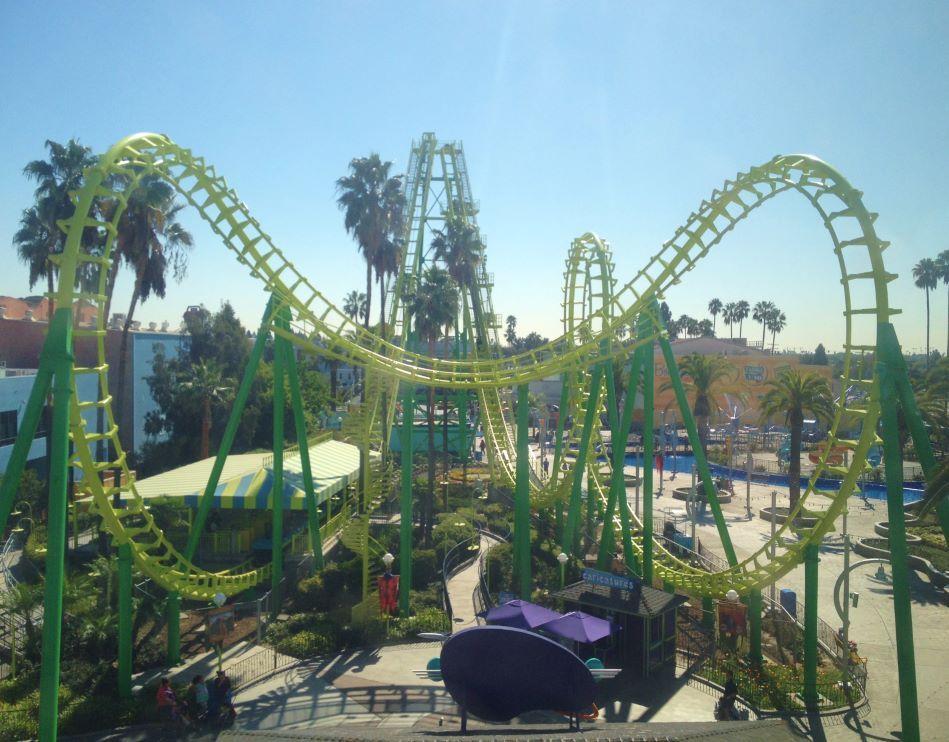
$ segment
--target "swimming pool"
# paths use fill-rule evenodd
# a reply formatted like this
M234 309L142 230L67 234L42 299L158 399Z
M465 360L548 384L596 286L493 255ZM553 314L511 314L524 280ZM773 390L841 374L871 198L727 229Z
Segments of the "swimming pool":
M664 457L664 471L690 475L695 460L692 454L678 454ZM771 474L754 472L752 476L752 482L787 487L789 483L787 474ZM886 500L886 485L881 483L867 482L859 484L860 489L867 497L878 500ZM709 464L711 474L727 476L736 481L746 481L746 472L742 469L734 469L716 464ZM904 482L904 503L908 504L922 499L924 494L919 482ZM840 487L840 480L828 478L820 478L817 482L818 489L835 490ZM641 455L626 455L625 466L642 466ZM801 478L802 487L806 487L808 480L805 476Z

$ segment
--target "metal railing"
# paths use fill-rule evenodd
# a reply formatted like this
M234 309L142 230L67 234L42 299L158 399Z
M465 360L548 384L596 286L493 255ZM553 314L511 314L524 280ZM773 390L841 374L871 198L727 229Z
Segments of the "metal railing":
M251 656L226 667L225 670L235 690L247 685L255 680L272 672L293 666L300 663L299 659L270 650L262 650Z
M480 531L473 536L463 540L453 546L446 554L443 560L441 573L442 581L443 607L449 618L449 627L453 626L454 616L448 586L449 579L457 572L473 563L478 557L480 553L480 541L481 535ZM470 549L472 542L476 542L477 547L474 551Z

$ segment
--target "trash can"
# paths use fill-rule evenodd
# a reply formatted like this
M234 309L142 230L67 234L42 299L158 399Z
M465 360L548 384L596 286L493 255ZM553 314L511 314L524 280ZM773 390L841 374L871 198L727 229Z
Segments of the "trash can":
M796 618L796 592L790 589L785 588L780 590L780 604L791 616Z

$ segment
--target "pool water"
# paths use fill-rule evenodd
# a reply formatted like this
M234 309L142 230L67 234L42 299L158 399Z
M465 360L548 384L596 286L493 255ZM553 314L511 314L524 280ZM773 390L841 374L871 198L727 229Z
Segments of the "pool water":
M677 454L664 457L664 471L687 475L690 483L691 473L695 460L692 454ZM752 473L752 482L788 487L789 482L787 474ZM886 500L886 484L868 482L859 484L860 489L869 499ZM734 469L716 464L710 464L710 470L713 475L723 475L737 481L745 481L746 473L743 469ZM922 499L924 495L919 482L904 482L904 503L908 504ZM822 478L817 481L817 485L820 489L831 490L838 489L841 480ZM642 455L626 455L625 466L642 466ZM807 485L808 479L802 478L802 487Z

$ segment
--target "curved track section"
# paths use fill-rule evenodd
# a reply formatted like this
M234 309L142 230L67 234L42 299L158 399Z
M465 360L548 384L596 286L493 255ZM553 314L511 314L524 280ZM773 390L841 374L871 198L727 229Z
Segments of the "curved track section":
M59 258L58 306L71 306L81 298L99 305L97 329L75 331L75 336L94 334L98 344L98 362L94 367L76 369L76 374L97 374L100 397L85 401L74 394L71 434L84 481L105 524L119 543L131 543L138 566L165 588L196 599L208 600L217 592L235 594L264 579L268 569L209 573L188 562L165 538L136 492L119 439L108 388L105 348L104 292L118 223L130 195L147 173L165 178L192 205L242 264L292 312L291 330L276 330L307 351L332 355L369 368L391 379L455 389L477 389L483 405L501 418L490 434L497 454L507 459L502 468L513 473L514 449L510 428L504 420L500 389L558 373L579 374L595 364L630 352L643 340L615 343L618 328L628 328L669 286L677 282L750 212L784 192L798 192L812 205L828 231L841 274L846 332L843 384L865 390L862 403L842 397L818 465L798 507L819 496L814 483L828 472L844 478L815 528L796 532L797 541L788 546L789 524L776 533L777 556L769 562L770 543L732 569L710 575L657 550L655 574L694 594L713 595L767 585L800 563L803 548L828 532L844 507L862 469L868 449L876 440L879 392L876 379L865 379L865 366L874 350L876 326L897 312L888 306L887 283L895 277L884 270L882 253L887 245L876 236L873 215L863 206L861 195L837 171L818 159L803 155L780 156L729 181L714 192L633 279L618 291L603 292L600 309L588 301L583 319L575 317L563 336L540 348L508 358L456 360L428 358L395 345L353 323L290 264L223 179L201 159L161 134L138 134L120 141L91 168L76 199L76 213L62 225L67 232L66 248ZM107 232L106 250L100 256L84 252L81 238L84 228ZM108 430L100 434L85 433L81 411L99 407L105 412ZM82 265L98 272L98 291L91 294L75 290L77 269ZM856 440L842 440L836 435L843 419L862 418L862 432ZM112 222L97 220L92 205L97 197L117 200ZM832 449L841 445L854 452L848 469L826 463ZM102 438L110 442L116 456L107 461L95 460L94 449ZM112 494L130 492L128 508L113 509ZM122 485L106 484L107 472L123 471Z

